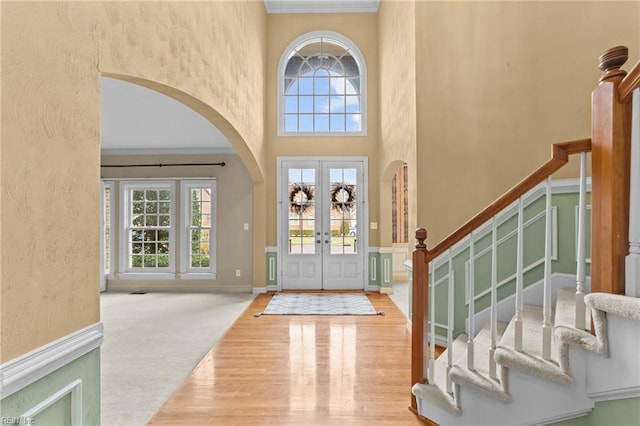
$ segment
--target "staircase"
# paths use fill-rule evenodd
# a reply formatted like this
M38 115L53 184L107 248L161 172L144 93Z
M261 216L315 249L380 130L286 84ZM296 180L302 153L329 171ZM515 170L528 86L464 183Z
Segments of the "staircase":
M558 289L554 313L554 335L551 359L546 361L541 353L542 307L525 305L523 315L523 351L515 350L515 322L500 323L497 330L499 341L494 355L497 366L497 377L491 377L489 356L491 344L489 323L474 338L474 370L468 370L468 336L462 333L434 363L434 381L428 384L415 384L411 390L418 400L418 414L442 425L521 425L544 424L587 414L603 394L617 392L617 397L637 395L640 391L640 364L637 357L640 350L640 298L602 293L591 293L585 297L588 309L592 312L595 335L574 327L575 291L569 288ZM449 350L453 352L453 366L447 369ZM452 384L452 392L447 392L447 372Z
M552 158L438 244L427 250L425 229L417 229L412 266L411 316L412 324L412 410L427 422L445 425L522 425L545 424L587 415L598 401L640 397L640 216L640 174L640 63L628 74L620 69L628 57L626 47L611 48L600 57L600 68L605 72L593 94L592 138L553 145ZM579 198L575 236L571 236L577 268L570 284L552 275L552 259L558 256L553 209L551 175L565 165L571 155L580 154ZM591 218L591 242L587 245L587 175L589 168L592 173ZM536 191L545 193L546 207L535 215L526 209ZM537 260L531 257L531 246L540 246L544 254ZM515 271L505 274L505 263L515 255ZM436 360L434 345L448 347ZM544 228L534 229L534 221L543 220ZM531 284L531 277L539 273L543 278ZM587 155L591 153L592 167L587 166Z

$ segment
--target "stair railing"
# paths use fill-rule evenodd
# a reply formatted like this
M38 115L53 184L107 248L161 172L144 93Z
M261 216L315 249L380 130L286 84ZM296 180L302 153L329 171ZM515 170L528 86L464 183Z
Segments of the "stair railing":
M576 326L585 329L585 316L583 299L585 290L586 164L587 153L592 151L592 276L598 285L591 290L620 293L620 282L624 280L621 264L628 253L627 268L635 270L635 280L640 274L640 222L629 227L629 209L635 218L640 216L640 130L637 116L640 112L638 89L640 85L640 62L629 74L619 69L628 59L627 47L620 46L610 49L600 56L600 69L605 72L592 95L592 138L556 144L552 145L552 158L428 251L425 242L428 233L423 227L416 231L417 246L413 256L412 315L412 383L425 383L425 369L434 365L423 357L427 345L436 345L433 328L427 341L424 332L429 316L429 286L429 264L467 237L472 241L468 274L469 304L474 305L474 273L473 232L491 220L492 230L491 289L491 361L496 345L497 333L496 295L497 291L496 242L497 215L514 203L518 202L518 227L515 319L516 323L516 350L522 350L522 331L517 324L522 322L523 242L523 196L537 185L546 180L545 272L543 311L543 356L550 359L551 319L550 264L551 242L551 175L566 164L570 155L581 153L580 198L578 210L578 230L576 288ZM629 184L631 148L631 98L634 102L634 131L637 136L633 153L634 185ZM474 335L474 306L469 306L469 335ZM449 305L453 297L453 272L449 266ZM470 336L468 366L473 367L473 338ZM451 332L453 306L448 307L448 336ZM497 377L495 361L489 365L491 377ZM417 409L415 397L412 397L412 411ZM452 351L449 351L448 370L451 366ZM451 337L447 337L447 346L452 347ZM436 323L432 311L431 324ZM433 380L434 375L431 371L428 379ZM630 206L630 191L634 201Z
M424 331L428 323L435 324L433 309L429 309L433 295L430 290L429 278L434 276L429 273L429 266L432 261L444 254L469 235L473 239L473 231L490 221L493 229L492 243L494 247L492 257L491 298L491 320L492 352L497 344L497 314L495 308L497 296L496 249L497 245L496 236L497 218L501 212L514 203L518 203L518 266L516 276L516 317L522 313L523 300L522 293L524 269L522 263L523 252L522 245L522 236L524 228L523 217L523 197L531 190L545 180L550 185L549 177L567 163L570 155L590 151L591 145L590 138L554 144L552 148L552 158L499 198L488 206L430 250L427 250L425 242L428 233L422 228L416 229L416 238L418 242L413 253L412 304L412 383L429 383L433 378L433 372L428 373L428 366L434 367L432 360L426 360L423 356L429 357L426 346L433 347L436 343L433 330L425 340ZM447 346L452 347L453 314L453 272L449 259L449 289ZM473 329L475 283L473 278L468 282L470 311L470 328ZM474 277L473 266L475 259L472 251L467 278ZM473 355L469 355L467 363L473 369ZM416 398L412 396L412 409L416 410ZM448 370L451 366L452 351L448 351L449 357ZM496 366L492 365L493 374L497 377ZM475 330L470 330L469 336L473 336ZM520 349L522 346L522 338L520 338ZM472 337L468 342L473 345Z

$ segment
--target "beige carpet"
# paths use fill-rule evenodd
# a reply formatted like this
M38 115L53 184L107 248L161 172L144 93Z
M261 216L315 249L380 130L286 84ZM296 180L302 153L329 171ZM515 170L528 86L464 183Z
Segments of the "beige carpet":
M203 357L254 299L254 295L246 293L151 293L140 295L121 293L102 293L101 298L101 320L104 325L104 340L101 352L101 424L105 426L132 426L145 425Z

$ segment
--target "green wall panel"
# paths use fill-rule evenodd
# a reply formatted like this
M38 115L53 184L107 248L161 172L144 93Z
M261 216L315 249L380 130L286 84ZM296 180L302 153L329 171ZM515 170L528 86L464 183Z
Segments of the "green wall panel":
M546 227L544 215L536 217L546 209L546 200L543 196L524 208L523 221L525 225L523 252L523 267L525 271L523 278L524 288L543 279L544 275L544 264L532 266L544 256ZM557 208L558 229L557 260L552 261L552 272L572 274L576 274L576 222L576 207L578 203L578 194L558 194L553 196L551 205ZM497 297L499 301L515 293L515 281L517 250L517 217L515 214L497 227L497 239L499 243L497 251L497 269L498 282L504 282L498 289ZM490 306L491 267L491 250L478 256L482 251L491 246L492 238L490 233L481 237L476 237L474 248L477 257L474 266L475 294L488 293L476 299L474 306L476 313ZM454 337L464 332L468 309L467 300L465 300L465 276L468 270L470 251L466 248L453 257L452 266L454 273L455 299L454 314ZM446 277L434 292L436 322L446 325L447 315L447 290L448 280ZM448 263L435 268L432 277L437 282L448 274ZM587 237L587 245L591 244L589 231ZM590 221L588 214L588 230ZM586 274L590 273L589 266Z
M635 426L640 425L640 398L629 398L625 399L597 402L593 409L588 415L564 421L553 423L551 425L558 426Z
M81 385L82 425L100 425L100 349L97 348L9 396L0 401L0 413L4 418L19 417L75 381L80 379ZM71 424L71 395L65 395L33 417L32 423L39 426L54 426Z

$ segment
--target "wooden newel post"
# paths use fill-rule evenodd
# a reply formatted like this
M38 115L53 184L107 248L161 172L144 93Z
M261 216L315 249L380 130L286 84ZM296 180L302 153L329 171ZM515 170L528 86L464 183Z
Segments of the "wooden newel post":
M425 349L425 331L428 315L428 277L427 248L425 242L427 235L427 231L423 228L418 228L415 232L415 237L417 241L412 257L413 266L412 273L412 343L411 376L412 385L425 382L425 374L424 369L425 361L424 357L429 353ZM417 401L412 394L411 407L417 410Z
M622 45L609 49L599 57L599 67L604 73L597 88L592 92L592 239L591 244L592 272L592 292L602 292L623 294L625 287L625 258L628 252L630 169L631 125L631 105L629 101L621 102L618 88L626 73L619 68L628 60L628 49Z

